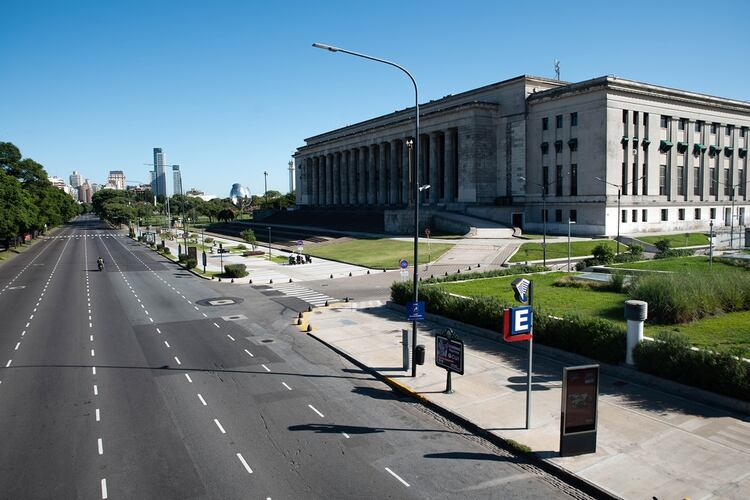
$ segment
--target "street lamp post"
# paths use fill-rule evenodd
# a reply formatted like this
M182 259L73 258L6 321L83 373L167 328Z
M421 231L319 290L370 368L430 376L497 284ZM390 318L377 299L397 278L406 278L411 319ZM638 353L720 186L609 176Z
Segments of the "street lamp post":
M567 268L568 272L571 272L571 224L575 224L576 223L569 218L568 221L568 249Z
M617 188L617 239L616 254L619 255L620 251L620 223L622 218L621 207L621 194L623 185L612 183L603 179L599 177L596 177L596 180L612 186ZM632 181L634 185L644 178L647 175L645 174L639 178Z
M714 236L713 225L714 227L713 219L710 220L709 245L709 267L712 268L713 252L713 246Z
M542 188L542 195L543 207L542 211L543 227L543 266L546 267L546 254L547 256L546 247L547 223L547 218L548 220L546 205L547 185L538 183L532 181L528 181L525 177L519 177L523 182L528 182Z
M393 62L375 57L341 48L314 42L313 47L330 51L331 52L339 52L381 63L395 67L405 73L413 84L415 101L415 127L414 148L415 154L413 183L414 209L414 237L413 288L412 300L415 304L418 300L418 249L419 227L419 157L420 153L419 140L419 114L418 87L416 82L410 72L403 67ZM416 376L416 362L417 321L413 319L412 330L412 377Z
M270 262L272 257L271 254L271 226L267 226L268 234L268 257Z
M264 176L264 187L265 189L264 194L265 192L265 197L266 205L268 205L268 197L267 180L268 172L266 171L263 172Z

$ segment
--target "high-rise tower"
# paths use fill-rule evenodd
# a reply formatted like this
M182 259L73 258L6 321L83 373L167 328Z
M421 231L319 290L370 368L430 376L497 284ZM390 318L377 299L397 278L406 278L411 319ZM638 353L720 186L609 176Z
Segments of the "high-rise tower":
M154 166L154 179L152 182L152 190L156 196L162 195L163 196L167 196L166 181L166 177L164 169L164 162L165 164L164 154L161 148L153 148L154 160L153 162Z
M182 188L181 174L179 165L172 165L173 181L173 195L180 195L184 194Z

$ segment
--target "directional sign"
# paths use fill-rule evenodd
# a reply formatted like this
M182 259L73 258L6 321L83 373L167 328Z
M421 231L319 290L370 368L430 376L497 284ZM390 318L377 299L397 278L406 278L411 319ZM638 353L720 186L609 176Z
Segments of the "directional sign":
M403 258L400 262L400 267L401 269L405 269L408 268L408 261L404 259Z
M425 304L422 300L418 302L407 302L407 320L410 321L424 320L425 310Z
M505 342L513 342L532 339L533 321L533 309L529 306L521 306L505 310L503 317L503 333Z
M463 375L464 371L464 343L460 340L449 338L443 335L437 335L435 338L436 343L435 348L435 364L439 367L443 368L449 371Z

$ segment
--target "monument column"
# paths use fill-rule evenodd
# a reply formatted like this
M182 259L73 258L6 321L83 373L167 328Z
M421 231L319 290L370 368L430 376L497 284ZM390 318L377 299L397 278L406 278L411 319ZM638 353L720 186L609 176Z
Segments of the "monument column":
M357 186L358 188L358 173L357 150L352 148L349 152L349 176L348 180L349 186L349 204L353 206L357 205L358 195Z
M369 145L368 150L367 174L367 205L373 205L377 203L377 150L375 145Z
M428 199L431 204L436 204L439 200L440 187L441 179L439 178L440 168L439 132L434 132L429 135L430 148L429 149L430 156L429 167L430 171L429 176L429 183L431 187L428 191Z
M361 146L358 151L358 205L363 206L367 204L367 176L366 167L368 148L364 146Z
M319 202L318 194L319 192L319 158L315 156L312 160L312 204L316 206Z
M337 152L332 155L333 162L332 169L332 203L335 205L339 205L341 200L340 185L340 153Z
M330 154L326 154L326 174L325 191L325 195L326 205L328 206L332 205L333 198L332 193L333 188L332 184L333 176L333 155L329 153Z
M388 176L387 171L388 165L387 161L389 153L388 143L380 143L378 146L379 153L378 160L378 176L377 180L378 186L377 194L378 192L377 203L380 205L385 205L388 200L387 180Z
M396 205L400 202L399 189L400 184L399 169L398 167L400 160L398 153L398 141L390 141L390 174L389 197L389 205Z
M472 203L476 202L477 185L476 184L476 137L477 133L474 128L469 127L461 129L457 135L458 143L457 147L458 151L458 164L461 174L456 180L458 187L458 197L457 201Z
M341 166L340 170L341 184L341 204L344 205L348 204L348 151L345 150L340 153L341 155Z
M402 166L401 170L402 176L401 175L402 204L412 204L413 190L411 186L412 178L412 174L411 170L415 166L409 166L410 153L408 145L409 137L406 137L402 142Z

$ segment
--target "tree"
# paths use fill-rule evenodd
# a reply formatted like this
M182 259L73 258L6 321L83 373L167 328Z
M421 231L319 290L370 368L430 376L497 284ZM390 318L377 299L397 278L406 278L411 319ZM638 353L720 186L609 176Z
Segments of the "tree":
M604 264L610 263L614 260L615 254L613 250L610 246L604 244L600 244L592 249L592 254L596 260Z
M34 205L31 197L22 187L18 180L11 176L0 170L0 215L0 239L5 240L5 247L7 248L11 239L30 230L32 226L33 220L37 217L38 213L37 209Z
M257 244L257 240L254 231L250 229L245 229L239 234L244 241L252 246L253 250L255 250Z
M235 211L229 208L223 208L218 212L217 217L218 221L229 222L234 220L236 216Z

